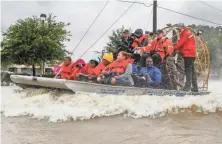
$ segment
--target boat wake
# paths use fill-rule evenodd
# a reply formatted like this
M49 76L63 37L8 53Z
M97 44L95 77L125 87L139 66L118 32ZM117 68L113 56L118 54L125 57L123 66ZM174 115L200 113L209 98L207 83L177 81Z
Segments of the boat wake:
M212 94L204 96L192 96L180 97L166 96L162 97L156 96L117 96L111 95L107 96L103 96L96 94L91 94L81 93L75 94L59 91L51 91L44 89L34 89L30 88L24 90L16 86L1 87L1 115L6 117L19 116L31 116L38 119L47 119L52 122L66 121L71 120L85 120L100 117L118 115L122 115L126 117L140 118L145 117L157 118L169 114L176 114L180 112L194 112L201 113L205 114L213 112L222 111L222 92L218 91L220 81L218 84L214 84L214 92ZM218 88L216 91L216 85Z

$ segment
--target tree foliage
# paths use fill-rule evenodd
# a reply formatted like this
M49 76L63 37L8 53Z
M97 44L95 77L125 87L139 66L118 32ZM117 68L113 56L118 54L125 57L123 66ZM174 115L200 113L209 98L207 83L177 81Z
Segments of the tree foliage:
M123 33L125 29L123 25L121 28L117 29L112 31L112 35L108 37L110 38L109 39L110 41L106 44L105 49L109 52L114 52L118 49L120 44L121 44L121 40ZM127 29L129 30L130 33L131 31L131 29Z
M220 26L216 27L212 27L205 25L193 25L195 24L189 26L195 30L201 30L203 31L203 35L204 39L207 43L210 53L211 68L217 68L222 66L222 54L221 56L222 50L222 27Z
M39 65L43 62L49 61L60 60L69 53L65 49L64 41L69 41L68 37L71 36L69 31L66 30L66 27L71 24L55 20L56 16L52 16L50 13L43 22L39 17L35 16L24 19L19 19L16 23L11 25L3 34L3 40L1 43L1 63L7 65L12 64Z

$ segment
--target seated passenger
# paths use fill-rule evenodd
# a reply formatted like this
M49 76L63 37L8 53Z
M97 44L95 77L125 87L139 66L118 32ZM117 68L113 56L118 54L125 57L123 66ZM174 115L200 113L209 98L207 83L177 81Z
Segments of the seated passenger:
M129 53L122 51L118 53L117 60L112 63L106 67L104 71L102 73L103 77L102 82L106 84L118 85L127 86L133 86L134 84L133 80L131 76L132 72L132 66L130 62L131 62L130 55Z
M146 65L146 59L147 57L151 57L152 56L148 53L144 53L146 54L142 54L138 64L140 67L145 67Z
M60 76L58 76L59 78L64 79L71 79L71 75L73 67L75 63L73 63L71 57L65 57L64 60L64 62L62 66Z
M82 59L78 59L75 64L72 70L71 78L72 80L76 80L77 76L78 72L79 74L81 70L85 65L85 61Z
M107 66L111 63L113 62L113 54L111 53L106 53L103 55L102 62L101 61L95 69L95 76L99 76L101 73L105 68Z
M143 30L141 29L137 29L130 37L130 39L134 39L133 40L130 46L131 46L132 49L139 47L143 47L148 45L148 38L146 34L143 34Z
M153 65L153 61L152 57L147 57L146 60L146 67L142 67L140 73L139 71L139 75L144 75L146 78L148 86L155 87L155 88L159 86L161 82L161 73L159 69L154 66Z
M97 58L91 59L88 64L87 64L81 69L80 73L77 74L77 79L81 81L86 81L90 80L90 81L92 80L92 76L95 75L96 75L95 70L96 66L97 67L99 63L100 62L98 56ZM95 79L96 81L96 78Z
M138 74L140 69L139 68L137 64L135 63L133 63L132 66L132 73L137 74Z

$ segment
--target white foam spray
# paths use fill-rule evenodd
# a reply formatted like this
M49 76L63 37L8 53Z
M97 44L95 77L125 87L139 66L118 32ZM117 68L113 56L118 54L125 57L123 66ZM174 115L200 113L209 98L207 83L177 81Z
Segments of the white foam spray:
M31 116L35 118L42 119L47 119L52 122L64 121L73 120L84 120L91 119L96 117L111 116L115 115L122 114L126 116L137 118L146 117L150 117L154 118L166 115L167 114L176 114L180 112L186 111L199 112L206 114L210 112L222 111L222 95L221 86L222 82L217 81L210 83L210 90L213 92L209 95L205 96L188 96L184 97L166 96L162 97L156 96L116 96L112 95L108 96L101 96L97 94L88 94L84 93L78 94L67 93L55 91L50 91L43 89L27 89L23 90L17 86L2 87L1 92L1 111L3 115L7 117L16 116Z

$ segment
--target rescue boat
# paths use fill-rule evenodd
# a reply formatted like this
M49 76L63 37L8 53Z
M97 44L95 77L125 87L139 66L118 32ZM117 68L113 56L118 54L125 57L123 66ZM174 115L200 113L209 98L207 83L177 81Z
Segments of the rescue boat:
M183 66L184 65L183 58L179 55L172 57L168 57L166 60L167 65L166 65L170 75L170 84L173 84L169 87L176 90L159 89L145 88L132 87L120 86L116 86L86 82L77 81L71 80L60 79L41 77L26 76L18 75L10 75L11 80L18 85L22 85L34 87L41 87L53 89L58 89L71 91L75 93L78 92L95 93L113 95L128 95L132 96L132 95L163 96L180 96L182 97L188 95L207 95L211 93L208 90L208 82L210 70L210 57L209 50L206 43L201 35L197 35L190 27L190 31L194 34L197 44L197 50L198 56L195 65L196 69L199 73L199 92L188 92L180 90L182 86L180 82L184 83L184 78L185 76ZM176 30L177 26L168 26L163 29L166 36L176 42L178 38L178 34Z
M133 95L140 96L144 95L149 96L175 96L182 97L187 95L191 95L195 96L200 95L207 95L211 92L204 90L197 92L191 92L172 90L160 89L144 88L132 87L120 86L116 86L101 84L86 82L77 81L61 79L57 79L40 77L27 76L15 75L11 75L10 77L12 81L16 84L24 84L24 85L48 88L66 90L70 90L75 93L78 92L93 93L109 95L120 95L135 96Z

